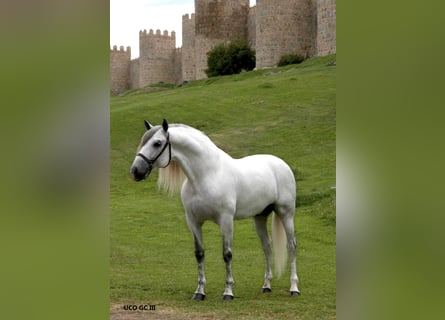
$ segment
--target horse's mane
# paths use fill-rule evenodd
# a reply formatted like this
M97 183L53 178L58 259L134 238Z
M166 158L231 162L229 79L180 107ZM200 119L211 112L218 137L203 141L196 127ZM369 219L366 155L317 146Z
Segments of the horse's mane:
M159 169L159 174L157 182L159 189L166 191L171 195L177 192L180 192L184 182L187 178L185 175L178 162L172 160L167 167ZM191 133L200 133L207 137L204 133L192 127L182 124L171 124L169 128L182 128L189 129Z
M183 183L187 179L178 162L172 160L167 167L159 169L159 174L157 182L158 188L167 192L172 195L173 193L180 192Z

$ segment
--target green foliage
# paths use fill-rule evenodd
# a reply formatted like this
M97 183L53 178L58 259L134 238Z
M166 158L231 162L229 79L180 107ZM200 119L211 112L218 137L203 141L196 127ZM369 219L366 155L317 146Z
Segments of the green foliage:
M305 59L302 55L296 54L289 54L281 57L278 63L278 66L284 66L292 64L298 64L304 61Z
M124 319L132 314L122 310L122 304L155 304L156 311L146 313L146 317L181 319L203 318L208 319L336 319L336 221L335 217L336 151L336 66L326 66L336 57L332 55L305 60L302 64L242 73L236 75L197 80L179 88L110 98L110 208L110 291L111 303ZM270 295L261 293L264 269L264 256L251 219L235 221L233 249L233 274L236 284L234 288L235 300L224 304L221 299L224 288L225 270L221 252L221 238L218 226L211 222L206 222L203 227L207 284L206 288L207 298L201 304L190 300L196 285L196 265L193 240L184 217L184 211L179 195L170 196L156 190L157 170L146 181L136 183L130 179L129 170L140 138L144 131L143 118L159 125L164 117L171 123L184 123L202 130L222 149L235 158L262 153L273 154L285 160L294 172L297 182L297 204L295 222L298 244L297 261L302 295L294 300L289 295L289 267L280 279L274 278Z
M255 53L248 45L245 41L237 41L227 44L223 43L216 46L210 51L207 54L208 60L207 58L208 67L205 71L208 77L212 77L216 76L225 75L237 74L244 70L249 71L255 69Z

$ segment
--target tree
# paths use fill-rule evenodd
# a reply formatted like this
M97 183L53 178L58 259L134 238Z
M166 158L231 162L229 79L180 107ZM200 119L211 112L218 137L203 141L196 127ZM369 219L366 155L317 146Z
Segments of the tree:
M207 61L208 67L205 71L208 77L223 75L237 74L244 70L249 71L255 69L255 53L248 45L245 41L235 41L228 44L223 43L216 46L207 53Z

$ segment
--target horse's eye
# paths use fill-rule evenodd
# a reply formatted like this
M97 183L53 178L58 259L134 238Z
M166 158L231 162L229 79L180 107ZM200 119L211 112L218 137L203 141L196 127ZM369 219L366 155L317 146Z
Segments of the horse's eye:
M155 141L153 144L154 147L160 147L161 145L161 141Z

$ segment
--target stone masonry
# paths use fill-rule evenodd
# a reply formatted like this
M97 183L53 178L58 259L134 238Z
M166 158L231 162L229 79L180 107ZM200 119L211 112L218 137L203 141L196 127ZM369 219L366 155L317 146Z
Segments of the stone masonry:
M249 8L249 0L195 0L195 14L185 14L182 18L182 48L175 48L176 35L173 30L169 36L168 31L139 31L139 58L131 60L130 47L125 51L121 46L119 51L115 45L110 52L110 94L119 94L129 89L142 87L159 82L173 83L177 84L206 77L205 70L207 66L207 52L215 45L236 40L245 40L256 52L256 68L275 67L282 55L298 53L307 57L327 55L336 52L336 0L256 0L256 6Z
M110 52L110 92L113 94L121 93L129 89L129 70L131 55L131 50L128 46L126 52L123 46L120 46L119 51L115 45Z
M268 0L257 0L256 11L256 64L257 68L261 68L275 66L283 55L293 53L298 53L304 56L309 57L314 55L316 19L314 15L313 4L311 0L282 1Z
M162 82L173 83L175 82L175 68L173 63L175 56L175 32L173 31L170 36L166 30L161 34L161 30L156 30L155 34L152 29L148 33L145 29L144 31L140 31L139 36L140 55L139 60L139 87L143 87L150 84Z
M318 27L316 37L317 35L317 51L316 55L321 56L331 54L336 52L336 0L319 0L317 8L317 25Z

